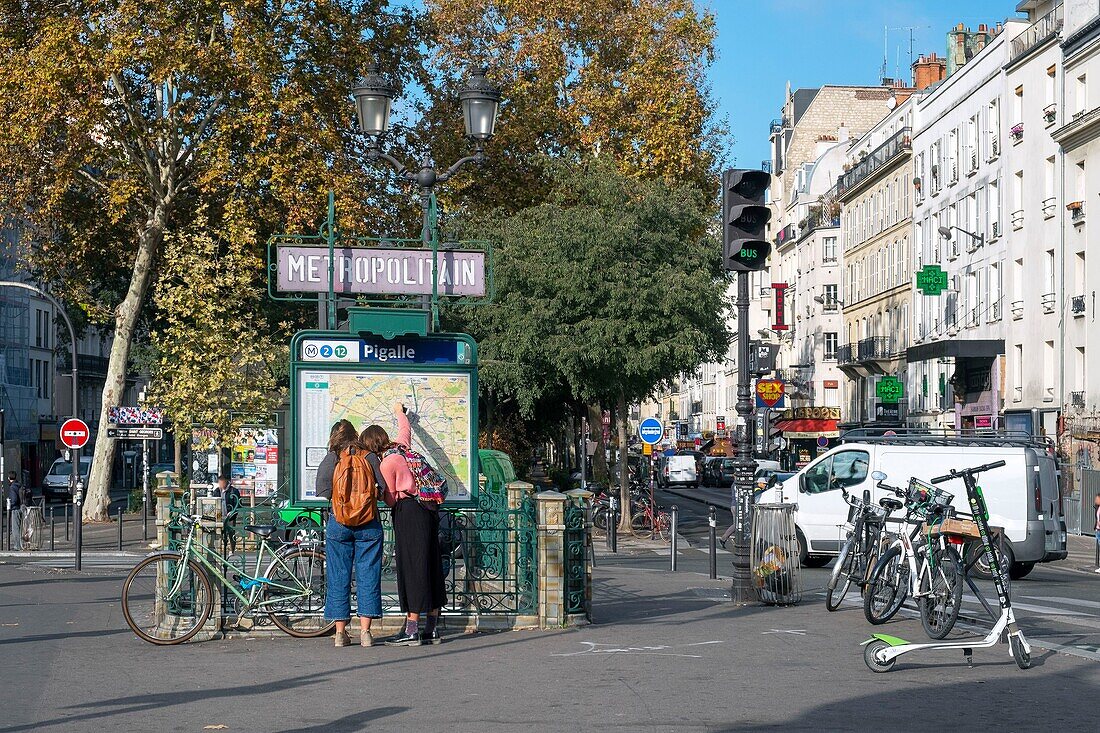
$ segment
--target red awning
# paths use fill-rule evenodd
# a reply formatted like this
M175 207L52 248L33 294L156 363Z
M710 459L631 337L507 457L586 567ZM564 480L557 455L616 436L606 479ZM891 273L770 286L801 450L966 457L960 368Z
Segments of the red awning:
M772 425L773 429L780 431L786 438L810 438L825 437L830 438L839 437L839 433L836 420L803 418L804 419L779 420Z

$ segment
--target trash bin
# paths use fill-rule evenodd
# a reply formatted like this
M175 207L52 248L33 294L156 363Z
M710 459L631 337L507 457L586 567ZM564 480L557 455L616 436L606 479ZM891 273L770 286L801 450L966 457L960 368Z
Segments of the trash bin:
M752 538L750 562L754 584L762 602L771 605L792 605L800 602L802 594L802 583L796 532L793 516L797 504L755 504L752 522Z

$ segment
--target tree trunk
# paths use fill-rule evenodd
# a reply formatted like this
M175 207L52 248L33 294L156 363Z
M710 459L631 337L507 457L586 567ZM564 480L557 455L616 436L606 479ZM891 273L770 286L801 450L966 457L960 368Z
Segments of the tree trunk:
M625 396L620 395L616 408L618 427L618 437L620 450L619 461L619 475L620 505L622 509L619 530L623 532L629 532L631 527L630 495L629 490L629 470L628 453L626 449L628 436L627 432L628 408Z
M183 437L175 433L176 429L173 425L174 440L173 438L174 456L173 460L174 464L174 470L176 477L176 485L182 486L183 466L182 467Z
M608 466L606 456L606 447L603 437L602 416L603 412L601 404L585 406L588 422L589 440L597 445L592 461L592 475L588 478L606 487L610 484Z
M114 440L107 437L108 413L111 406L119 405L125 391L128 364L132 340L148 287L152 278L153 266L162 241L165 216L163 208L158 206L149 225L140 235L132 276L126 295L116 310L113 340L102 397L97 437L83 510L83 518L87 521L103 521L109 518L110 484L114 455Z

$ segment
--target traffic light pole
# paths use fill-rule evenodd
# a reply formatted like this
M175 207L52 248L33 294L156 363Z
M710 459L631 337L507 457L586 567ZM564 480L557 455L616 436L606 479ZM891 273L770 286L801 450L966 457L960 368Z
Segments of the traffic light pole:
M750 562L751 531L753 502L753 477L756 465L752 455L750 427L753 409L751 398L751 376L748 369L750 344L749 339L749 272L739 271L737 275L737 372L738 376L736 410L742 419L743 427L738 434L737 453L734 463L735 509L735 525L731 598L736 605L746 605L757 600L756 590L752 581Z

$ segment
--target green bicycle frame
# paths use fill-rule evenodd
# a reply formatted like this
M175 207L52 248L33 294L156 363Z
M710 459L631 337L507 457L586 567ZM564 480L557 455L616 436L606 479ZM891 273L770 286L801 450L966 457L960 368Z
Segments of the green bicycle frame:
M262 565L265 551L271 556L270 565L276 563L292 577L297 577L279 555L272 549L266 538L261 538L254 568L256 574L250 574L237 568L218 552L194 541L197 527L193 526L188 535L182 554L184 561L168 596L169 600L178 592L184 577L183 570L187 565L188 560L193 559L239 599L245 606L246 611L256 608L262 608L266 605L309 596L312 592L299 583L296 587L275 582L258 574ZM220 568L231 569L240 575L243 581L253 583L246 596L238 588L238 584L228 579ZM288 593L265 601L258 601L258 595L264 588L275 588Z

